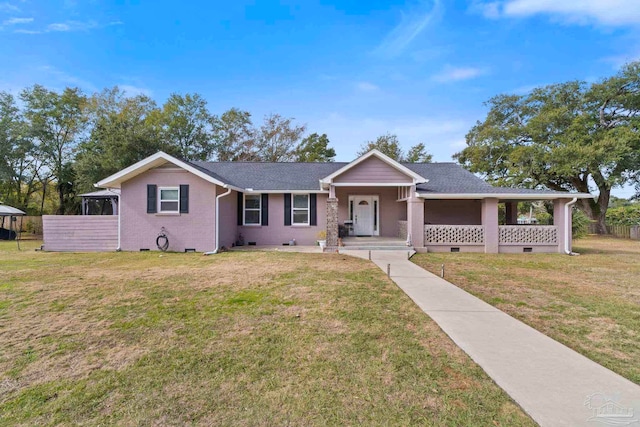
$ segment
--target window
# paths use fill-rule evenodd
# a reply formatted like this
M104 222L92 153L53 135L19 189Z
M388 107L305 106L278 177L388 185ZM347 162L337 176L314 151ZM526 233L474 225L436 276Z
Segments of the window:
M293 197L292 220L292 225L309 225L309 194L294 194Z
M246 194L244 196L244 225L261 225L261 194L252 195Z
M168 187L164 188L159 188L159 212L174 213L179 213L179 207L180 193L178 187Z

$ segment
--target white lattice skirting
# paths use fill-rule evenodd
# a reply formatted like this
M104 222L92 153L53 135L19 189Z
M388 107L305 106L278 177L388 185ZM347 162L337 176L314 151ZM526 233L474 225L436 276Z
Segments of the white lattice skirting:
M484 230L483 226L465 225L424 225L424 236L425 244L484 244Z
M558 240L558 231L556 226L525 226L520 225L516 226L499 226L499 244L557 244Z

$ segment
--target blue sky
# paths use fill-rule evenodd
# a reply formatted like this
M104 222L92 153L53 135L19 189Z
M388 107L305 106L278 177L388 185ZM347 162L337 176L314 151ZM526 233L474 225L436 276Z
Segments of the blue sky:
M131 94L146 93L161 102L171 93L198 92L208 100L210 111L218 114L234 106L251 112L257 124L266 113L278 113L306 124L310 132L327 133L341 160L352 160L360 144L388 131L398 135L405 148L423 141L437 161L451 161L451 155L464 147L464 134L487 112L482 102L499 93L523 93L535 86L574 79L592 81L613 74L624 62L640 58L640 0L440 0L408 1L370 0L298 1L268 0L200 1L0 0L0 89L15 92L36 82L54 88L77 85L88 93L118 84ZM632 195L632 189L616 191L617 195Z

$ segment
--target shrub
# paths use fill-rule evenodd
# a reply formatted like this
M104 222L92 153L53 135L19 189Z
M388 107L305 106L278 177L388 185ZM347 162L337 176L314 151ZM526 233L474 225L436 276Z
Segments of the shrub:
M578 239L584 237L588 234L590 220L585 213L578 209L574 207L572 218L572 234L574 239Z
M608 225L625 225L629 226L636 225L640 225L640 203L634 203L632 205L608 209L606 216L606 221Z

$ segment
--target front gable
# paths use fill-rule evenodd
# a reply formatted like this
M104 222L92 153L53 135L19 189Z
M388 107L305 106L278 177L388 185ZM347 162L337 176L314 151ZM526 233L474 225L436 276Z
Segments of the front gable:
M161 151L140 161L106 178L94 185L99 188L121 188L122 184L148 171L155 169L178 169L183 170L203 179L208 182L226 188L231 188L235 190L242 191L242 189L237 188L226 183L207 174L190 164L165 153Z
M336 185L365 184L370 185L374 184L379 185L391 184L410 185L427 182L428 180L409 169L398 162L390 158L377 150L372 150L354 161L321 180L322 185L327 185L332 184Z
M333 183L370 183L377 182L411 184L413 183L413 178L388 164L376 157L369 157L369 158L347 170L333 179Z

